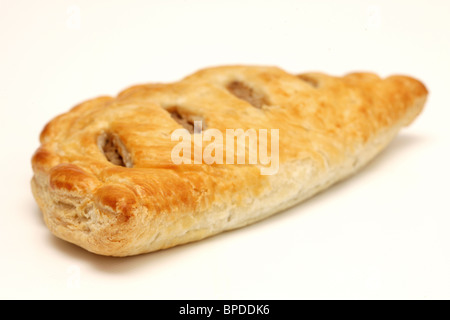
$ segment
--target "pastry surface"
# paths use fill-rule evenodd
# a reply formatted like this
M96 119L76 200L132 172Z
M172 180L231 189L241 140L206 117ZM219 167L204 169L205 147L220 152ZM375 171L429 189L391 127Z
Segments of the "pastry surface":
M290 74L276 67L248 66L224 66L201 70L177 82L164 84L155 83L134 86L125 90L115 97L99 97L80 104L49 122L40 135L41 145L32 158L34 175L31 183L34 196L43 213L46 224L56 236L98 254L116 256L134 255L154 251L197 240L225 231L251 224L298 203L357 171L383 149L403 126L410 124L423 109L428 91L421 82L406 76L392 76L382 79L373 73L352 73L339 78L320 73ZM226 135L226 129L278 130L278 168L274 174L260 174L265 164L211 163L174 163L172 152L179 142L172 139L173 131L183 128L193 137L202 137L205 130L213 128ZM203 132L195 132L195 121L202 123ZM247 147L246 159L251 156ZM204 142L201 151L208 146Z

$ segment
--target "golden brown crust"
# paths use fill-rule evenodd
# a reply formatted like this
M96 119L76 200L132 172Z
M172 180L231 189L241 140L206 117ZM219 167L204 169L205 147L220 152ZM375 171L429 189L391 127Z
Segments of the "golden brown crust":
M32 158L34 174L32 182L33 192L48 226L57 236L99 254L121 256L144 253L200 239L207 236L254 222L308 197L350 174L366 163L386 145L401 127L410 123L422 110L427 94L425 86L415 79L404 76L393 76L383 79L372 73L352 73L340 78L318 73L294 75L275 67L227 66L201 70L176 83L139 85L122 91L116 98L102 97L86 101L48 123L40 135L41 145ZM279 172L272 176L261 175L259 165L201 164L174 165L170 154L177 142L171 140L171 132L183 126L191 126L193 118L201 119L208 128L215 128L225 133L225 129L279 129ZM170 114L175 109L178 115Z

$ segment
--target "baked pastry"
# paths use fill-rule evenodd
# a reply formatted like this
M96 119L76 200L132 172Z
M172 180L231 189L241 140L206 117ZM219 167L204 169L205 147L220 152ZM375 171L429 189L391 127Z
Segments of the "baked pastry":
M42 131L40 138L41 144L32 158L34 176L31 183L34 196L43 213L46 224L56 236L101 255L122 256L141 254L201 239L221 232L250 224L296 204L357 171L385 147L402 127L411 123L423 108L428 92L421 82L406 76L393 76L383 79L372 73L353 73L339 78L320 73L291 74L275 67L245 66L224 66L201 70L176 83L137 85L123 91L116 97L104 96L84 102L49 122ZM190 154L185 149L178 164L173 161L174 150L181 142L173 139L173 133L183 127L194 140L186 144L191 148L210 128L226 137L226 129L240 129L244 136L250 129L258 130L278 139L261 145L261 135L257 136L258 150L268 147L268 154L277 152L277 168L268 173L261 170L272 166L266 162L249 163L254 149L247 146L244 150L246 161L239 163L236 154L224 155L235 142L218 144L224 153L219 156L219 148L208 154L217 160L223 157L223 163L194 159L209 146L205 143ZM194 124L203 127L197 133Z

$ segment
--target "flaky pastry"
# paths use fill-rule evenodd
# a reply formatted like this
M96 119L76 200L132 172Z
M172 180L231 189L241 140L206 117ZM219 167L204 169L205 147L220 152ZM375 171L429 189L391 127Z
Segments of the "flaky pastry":
M427 96L427 90L421 82L406 76L392 76L382 79L373 73L352 73L339 78L320 73L290 74L276 67L248 66L224 66L201 70L175 83L137 85L123 91L116 97L103 96L84 102L49 122L42 131L40 138L41 145L32 158L33 171L32 190L49 229L58 237L101 255L120 256L136 255L202 239L221 232L245 226L299 203L358 170L383 149L403 126L410 124L421 111ZM176 164L173 160L173 150L181 141L172 139L174 130L184 129L192 139L193 151L189 158L195 158L194 140L213 128L225 137L227 129L258 130L277 130L277 169L270 174L262 174L261 168L271 165L266 163L189 161ZM195 131L195 123L200 123L203 129ZM245 152L248 160L251 150L247 145ZM225 152L230 146L224 142L221 146ZM200 153L209 146L204 140ZM275 149L270 144L268 154Z

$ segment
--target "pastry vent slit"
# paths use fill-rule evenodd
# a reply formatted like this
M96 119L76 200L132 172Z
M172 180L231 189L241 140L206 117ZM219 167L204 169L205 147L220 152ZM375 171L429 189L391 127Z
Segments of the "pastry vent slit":
M238 81L233 81L227 85L227 90L232 94L238 98L247 102L256 108L261 109L265 105L269 105L267 98L262 94L253 89L242 82Z
M320 85L318 80L308 75L298 75L297 77L303 81L307 83L314 88L318 88L319 86Z
M170 107L166 109L169 113L174 121L176 122L191 133L192 134L196 133L200 133L207 128L204 120L203 117L190 114L187 113L180 110L180 108L175 106L176 107ZM201 123L201 127L195 126L195 122L197 122L198 121L202 122Z
M98 146L102 151L108 161L115 165L131 168L133 165L130 153L127 150L125 146L121 140L116 134L110 133L102 133L98 138Z

